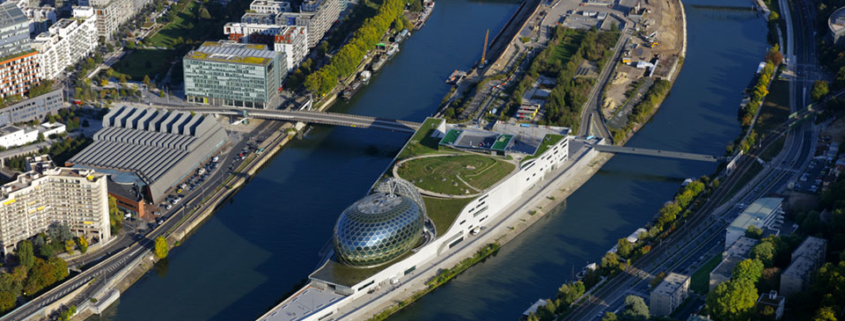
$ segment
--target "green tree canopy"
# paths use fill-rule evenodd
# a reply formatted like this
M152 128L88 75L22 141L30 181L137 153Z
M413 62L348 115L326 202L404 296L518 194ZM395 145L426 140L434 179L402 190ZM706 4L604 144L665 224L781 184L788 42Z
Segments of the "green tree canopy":
M768 267L772 267L774 262L775 252L775 246L770 242L761 242L753 247L750 252L749 256L754 259L762 262L764 266Z
M628 295L625 299L625 305L626 307L622 314L622 319L630 321L643 321L648 320L650 316L648 307L642 298L638 296L632 295Z
M753 283L757 283L761 277L764 269L763 264L761 261L754 259L747 259L740 262L734 267L732 279L737 280L741 279L745 279L749 280Z
M751 225L746 229L745 234L745 236L751 238L759 240L762 236L763 232L763 230L757 226Z
M715 320L726 321L747 321L751 316L757 300L757 291L753 283L747 279L743 278L725 282L718 285L713 291L708 294L706 301L707 308L708 308Z
M166 258L169 252L169 249L168 244L166 240L163 236L160 236L155 239L155 247L154 252L157 258L162 259Z
M811 94L812 98L814 101L818 101L829 93L829 89L828 82L823 80L818 80L816 81L815 81L812 87Z
M21 241L18 247L17 254L20 264L28 269L34 265L35 260L33 244L29 240Z

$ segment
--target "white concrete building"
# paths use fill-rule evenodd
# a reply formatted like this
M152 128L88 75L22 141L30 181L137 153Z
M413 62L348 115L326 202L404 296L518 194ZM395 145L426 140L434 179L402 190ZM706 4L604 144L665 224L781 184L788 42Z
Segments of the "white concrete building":
M664 279L650 294L650 299L649 310L652 316L661 316L666 317L670 316L673 311L685 301L688 296L690 281L690 276L674 273L669 273Z
M27 17L30 22L29 26L30 34L37 34L46 31L48 27L57 21L57 13L55 8L51 6L32 6L30 2L25 0L15 1L17 5Z
M288 71L295 69L305 58L309 52L308 45L308 35L307 28L303 27L272 24L235 22L231 22L224 25L224 33L229 40L236 41L243 43L266 44L272 44L274 51L285 53L286 59L285 63Z
M27 129L20 127L10 125L0 128L0 146L8 149L13 147L26 145L26 144L37 141L38 137L38 129Z
M507 210L523 198L524 194L546 179L546 175L566 162L569 155L569 137L564 137L558 141L550 144L546 150L535 158L521 163L519 169L464 206L447 231L437 231L437 237L429 242L393 262L372 269L372 274L357 274L346 282L339 282L335 276L348 267L330 266L334 262L330 260L310 276L310 283L259 318L260 321L288 321L293 320L310 321L325 320L353 301L365 295L371 290L380 287L385 288L404 281L409 275L467 239L475 229L489 224L501 215L508 214ZM435 137L443 137L445 126L444 120L434 133Z
M290 2L285 1L263 0L254 0L250 5L250 10L251 10L257 13L269 13L276 14L284 12L291 12L292 8Z
M726 230L725 248L728 249L736 241L741 237L744 236L747 229L752 226L777 234L780 226L783 222L782 198L760 198L746 208L729 226Z
M109 218L106 175L94 172L94 170L53 167L50 161L38 163L32 170L19 175L16 180L0 187L0 245L4 254L13 252L19 242L46 230L51 225L59 222L68 224L74 235L105 243L111 239Z
M287 69L290 73L301 64L308 54L308 35L307 28L294 26L285 26L278 32L274 38L274 51L285 53Z
M79 0L78 3L81 6L88 6L93 8L97 19L97 33L99 37L102 37L108 41L114 36L117 31L119 26L131 18L141 9L153 0Z
M41 69L43 79L52 79L61 75L67 67L72 65L85 58L95 50L98 43L96 24L96 18L75 18L73 19L61 19L46 32L39 34L32 43L32 47L39 52L38 59Z
M43 123L38 126L38 130L45 138L49 138L52 135L56 135L61 134L66 132L66 125L59 123Z

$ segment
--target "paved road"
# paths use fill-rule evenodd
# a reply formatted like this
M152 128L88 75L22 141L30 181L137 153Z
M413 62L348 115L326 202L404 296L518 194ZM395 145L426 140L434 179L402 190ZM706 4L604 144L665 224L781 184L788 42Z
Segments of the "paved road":
M600 135L612 143L613 139L612 135L606 125L601 112L601 96L603 90L613 73L611 72L614 68L616 60L618 61L625 45L628 41L630 30L627 28L620 33L620 37L614 48L614 52L611 59L607 62L592 89L589 97L586 103L582 106L581 117L578 136L589 136L595 130L591 130L592 124L597 124Z

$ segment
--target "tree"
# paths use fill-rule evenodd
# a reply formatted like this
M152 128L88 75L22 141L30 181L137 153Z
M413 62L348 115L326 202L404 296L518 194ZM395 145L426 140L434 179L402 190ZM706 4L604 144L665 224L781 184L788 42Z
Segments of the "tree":
M18 245L17 255L21 265L28 269L32 267L35 259L33 245L30 241L26 240L20 242L19 247Z
M160 236L155 239L155 247L154 252L157 258L162 259L166 258L168 254L169 250L168 245L166 239L162 236Z
M734 267L732 279L734 280L745 279L749 280L753 283L757 283L757 281L761 278L764 269L763 264L761 261L754 259L747 259L740 262Z
M142 81L148 88L150 84L150 79L148 75L145 75Z
M616 314L612 312L605 312L601 320L604 321L616 321L618 320Z
M617 254L623 257L629 257L631 253L633 250L633 244L626 239L628 238L620 238L617 243Z
M836 314L836 313L832 307L822 307L816 312L814 318L813 316L813 321L837 321Z
M76 305L72 305L67 308L67 309L60 312L59 316L59 320L62 321L66 321L68 320L76 314L77 310Z
M118 207L116 199L112 196L109 196L109 212L111 231L111 235L118 235L122 227L122 224L124 217Z
M777 12L773 11L771 11L769 17L769 21L772 22L776 22L779 18L779 16Z
M732 280L719 284L713 291L708 294L706 301L707 307L716 320L725 321L747 321L750 317L752 313L758 297L756 289L751 281L747 279L740 279L736 280Z
M570 284L565 284L560 287L557 295L557 299L561 302L560 305L567 307L576 301L580 296L584 294L585 290L584 284L580 281L577 281Z
M625 305L626 307L622 314L622 320L640 321L644 321L650 318L649 310L643 299L641 297L633 295L628 295L625 299Z
M122 84L126 84L127 80L127 78L125 74L120 74L118 77L119 83Z
M764 266L769 267L773 266L775 254L775 249L774 245L770 242L761 242L752 248L749 254L750 257L756 260L760 260L764 265Z
M411 0L410 7L409 5L409 10L413 12L419 12L423 10L422 2L419 0Z
M76 241L77 246L82 254L84 254L86 253L88 248L88 244L87 240L83 237L78 237L75 239Z
M829 90L828 81L818 80L814 82L811 92L811 96L814 101L818 101L829 93Z
M67 253L72 255L74 252L75 242L71 240L68 240L64 242L64 248Z
M7 291L3 291L1 292L0 293L0 312L4 312L8 311L12 309L16 306L16 301L17 297L11 292Z
M761 228L757 227L758 226L750 225L745 232L745 237L747 237L759 240L762 236L763 232Z

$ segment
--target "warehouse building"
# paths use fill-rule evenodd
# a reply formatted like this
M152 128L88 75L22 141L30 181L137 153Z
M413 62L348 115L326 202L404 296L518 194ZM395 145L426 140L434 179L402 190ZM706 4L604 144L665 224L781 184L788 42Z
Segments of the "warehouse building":
M224 129L211 117L186 113L144 108L123 107L112 109L103 119L103 128L95 134L93 143L68 161L72 165L78 167L95 168L101 171L110 171L114 173L113 177L120 182L138 182L143 185L144 194L150 201L159 202L167 191L179 183L203 162L209 158L227 142L228 137Z

